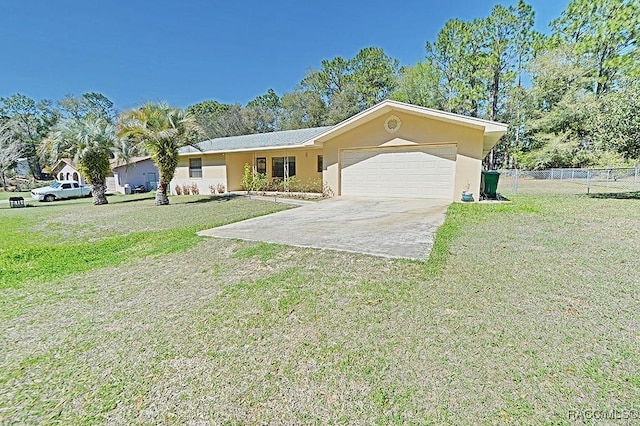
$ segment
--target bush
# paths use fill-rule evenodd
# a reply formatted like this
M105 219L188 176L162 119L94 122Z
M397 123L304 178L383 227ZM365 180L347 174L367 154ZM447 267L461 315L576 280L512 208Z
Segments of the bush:
M255 173L253 177L253 187L255 191L264 191L268 190L268 187L270 183L270 181L266 174L260 173Z
M245 163L242 180L241 181L241 189L248 191L266 191L270 190L270 182L266 174L260 173L254 173L252 167L247 163ZM224 193L224 185L220 184L222 187Z
M250 164L245 163L241 186L243 190L250 191L264 192L266 191L289 192L318 193L318 194L326 192L321 178L300 180L297 176L290 177L287 181L281 178L269 179L267 175L262 173L254 173Z
M325 182L322 185L322 193L323 197L332 197L334 196L334 192L330 186Z
M249 191L253 190L252 186L253 182L253 171L251 166L249 163L245 163L244 167L243 174L241 181L241 188L244 190Z
M182 190L180 186L181 185L176 185L174 189L175 194L179 196L180 195L182 195Z
M210 194L213 195L220 194L224 194L226 189L224 184L220 183L219 183L215 185L212 185L214 184L209 185Z
M193 195L199 195L199 188L197 184L195 183L191 183L190 188L192 196Z
M315 193L321 193L323 192L322 188L323 186L321 177L316 179L312 179L300 180L296 179L292 182L290 182L289 187L290 191L294 192Z
M182 191L184 195L190 195L190 186L191 185L185 184L183 185L182 186Z

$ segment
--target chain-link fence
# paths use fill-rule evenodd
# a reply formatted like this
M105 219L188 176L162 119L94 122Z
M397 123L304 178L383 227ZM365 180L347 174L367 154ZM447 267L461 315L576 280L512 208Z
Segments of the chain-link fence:
M609 193L619 193L640 191L640 166L627 168L594 168L584 169L572 168L526 171L514 169L500 170L500 176L498 186L498 192L505 195L512 194L586 194Z

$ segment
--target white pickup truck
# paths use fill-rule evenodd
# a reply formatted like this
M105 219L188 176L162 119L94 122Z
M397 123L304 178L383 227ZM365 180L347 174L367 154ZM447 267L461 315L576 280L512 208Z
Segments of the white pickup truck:
M47 187L38 188L31 191L31 195L32 199L40 201L51 201L70 198L84 197L91 196L91 188L87 186L79 184L77 181L69 181L65 180L63 181L58 181Z

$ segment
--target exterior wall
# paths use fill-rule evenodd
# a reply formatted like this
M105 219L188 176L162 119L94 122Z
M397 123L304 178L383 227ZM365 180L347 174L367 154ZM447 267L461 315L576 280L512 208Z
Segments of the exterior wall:
M128 165L128 167L125 165L114 168L113 173L115 186L114 190L121 193L125 193L124 185L128 184L132 189L137 186L144 185L147 190L157 189L157 183L159 175L158 170L153 161L154 160L149 159Z
M195 183L198 187L200 194L211 194L210 186L216 188L218 184L223 184L227 189L227 168L225 162L225 154L194 154L187 156L180 156L174 177L170 183L171 194L176 194L175 189L176 185L190 185ZM202 161L202 178L189 177L189 159L200 158Z
M112 193L116 192L116 182L113 173L111 175L106 177L106 180L107 192Z
M246 163L253 164L254 160L254 154L250 152L243 152L239 153L226 153L227 175L227 191L236 191L241 190L241 182L244 170L244 164Z
M459 199L461 192L467 189L472 192L477 201L480 191L480 183L483 137L483 131L397 111L393 111L350 130L327 141L323 144L324 163L323 180L333 191L336 195L340 195L340 156L343 149L399 146L421 144L438 144L455 143L457 147L457 154L455 170L454 200ZM392 114L401 119L401 128L394 133L388 133L384 127L385 120Z
M272 163L273 157L295 157L296 165L296 178L303 181L318 179L322 177L322 173L317 171L317 155L323 155L323 150L319 148L296 148L298 149L278 150L268 150L239 153L226 153L228 191L237 191L241 190L241 182L244 171L244 165L247 163L255 167L255 159L261 157L266 158L267 176L271 178L273 176Z
M54 176L56 180L60 181L61 180L75 180L82 184L86 184L84 177L73 167L65 163L63 167L56 170L55 176Z

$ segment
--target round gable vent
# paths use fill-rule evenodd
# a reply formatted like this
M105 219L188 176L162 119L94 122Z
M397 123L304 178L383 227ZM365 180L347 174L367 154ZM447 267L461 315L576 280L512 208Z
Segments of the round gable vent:
M401 125L401 121L397 116L393 115L391 115L385 120L384 127L386 131L390 133L394 133L398 131L400 129Z

